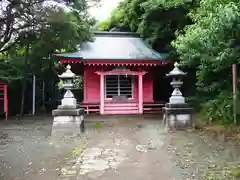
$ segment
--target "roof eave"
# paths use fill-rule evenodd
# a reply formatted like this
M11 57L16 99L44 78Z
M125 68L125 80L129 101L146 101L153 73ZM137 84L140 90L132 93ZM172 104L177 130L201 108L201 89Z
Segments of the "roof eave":
M73 57L75 56L71 57L64 55L60 55L56 54L58 55L53 55L59 59L65 59L78 60L83 60L83 58L81 57Z
M119 59L121 58L117 59L108 59L104 58L102 59L84 59L82 60L87 62L94 61L112 62L114 63L116 61L123 62L127 61L126 62L132 61L136 62L134 61L143 62L141 61L146 62L152 62L150 61L154 62L152 61L156 62L165 61L165 58L164 60L162 59Z
M73 57L61 56L57 56L58 59L62 59L75 60L80 60L84 62L101 62L99 61L106 62L114 62L112 63L117 62L163 62L169 60L167 59L156 59L152 58L146 59L132 59L134 58L128 59L124 59L118 58L120 59L116 59L100 58L102 59L98 58L90 58L92 59L88 58L87 59L83 58Z

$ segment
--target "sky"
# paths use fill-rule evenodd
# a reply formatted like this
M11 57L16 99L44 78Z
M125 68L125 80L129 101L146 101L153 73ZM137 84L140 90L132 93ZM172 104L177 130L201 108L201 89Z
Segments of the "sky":
M113 9L116 8L120 1L123 1L121 0L101 0L99 7L95 7L90 9L90 14L94 17L99 21L102 21L108 18L110 15Z
M116 8L120 1L123 1L121 0L101 0L100 5L98 5L98 7L91 8L90 11L89 9L91 15L96 19L100 21L102 21L108 18L113 10L115 9L113 8ZM0 0L1 2L1 6L5 5L6 3L7 5L6 0ZM2 7L0 8L5 8L3 7Z

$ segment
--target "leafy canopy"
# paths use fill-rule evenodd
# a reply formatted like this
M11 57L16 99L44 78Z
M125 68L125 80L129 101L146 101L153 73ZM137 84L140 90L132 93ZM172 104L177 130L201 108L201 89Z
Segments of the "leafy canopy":
M57 51L68 50L68 51L75 50L77 45L91 38L91 27L94 21L90 17L87 11L89 2L86 0L76 0L72 1L62 0L56 0L52 1L46 0L13 0L2 2L2 12L0 16L0 52L2 56L0 62L1 66L0 71L0 79L8 80L23 77L25 73L34 73L42 76L45 69L53 73L55 72L53 64L50 60L53 53ZM6 63L10 69L8 74L5 70ZM8 78L12 77L12 73L16 75L14 78Z
M199 4L199 0L191 0L187 1L177 0L168 1L162 0L123 0L120 4L112 13L109 19L101 23L99 29L102 30L125 31L137 32L142 37L158 51L161 52L170 52L175 49L173 49L170 44L175 37L175 31L183 29L187 24L191 23L190 19L186 16L189 11Z
M240 5L239 1L235 0L230 1L226 0L202 0L199 8L193 13L189 14L193 22L193 24L186 27L184 31L178 36L176 40L172 43L180 57L181 61L184 66L196 68L197 72L197 80L196 84L199 92L199 96L204 98L204 107L204 113L208 119L219 121L219 119L225 122L232 121L232 74L231 67L233 63L239 63L240 49L239 39L240 35Z

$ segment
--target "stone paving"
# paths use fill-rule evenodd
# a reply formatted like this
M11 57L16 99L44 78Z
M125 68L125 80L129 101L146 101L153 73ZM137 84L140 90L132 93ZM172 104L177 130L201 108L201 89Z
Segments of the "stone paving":
M148 122L143 121L136 124L136 121L132 122L123 122L119 123L115 122L112 124L102 125L102 128L94 132L89 133L91 136L86 147L80 155L73 160L70 161L71 166L62 167L62 173L59 179L76 179L80 180L95 179L103 180L112 179L116 180L125 179L137 180L141 179L156 180L154 179L163 180L172 180L178 171L173 171L178 168L173 166L173 164L169 158L164 143L168 135L158 120ZM113 131L109 131L110 128Z
M23 124L19 123L2 123L0 127L0 180L91 180L95 179L102 180L175 180L206 180L205 173L211 171L214 175L216 180L224 179L229 180L222 175L225 170L235 166L240 165L240 154L239 147L227 142L219 141L201 133L201 131L167 133L164 129L160 118L156 116L138 117L115 117L111 116L107 117L98 117L87 117L86 129L86 133L78 138L67 138L55 139L50 137L52 124L52 119L48 117L45 119L39 119L35 121L29 120Z

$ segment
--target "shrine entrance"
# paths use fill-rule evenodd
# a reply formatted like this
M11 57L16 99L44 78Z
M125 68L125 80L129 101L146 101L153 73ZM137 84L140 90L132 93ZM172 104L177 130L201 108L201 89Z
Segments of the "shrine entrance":
M110 100L114 98L116 96L125 96L127 100L128 99L133 99L134 82L133 80L134 76L130 75L131 76L123 75L106 75L104 81L104 90L105 100Z
M100 114L143 114L143 76L148 72L142 71L131 71L130 69L124 68L116 68L110 71L99 71L95 72L100 76ZM138 81L137 85L138 89L138 95L134 97L134 77L137 77Z

